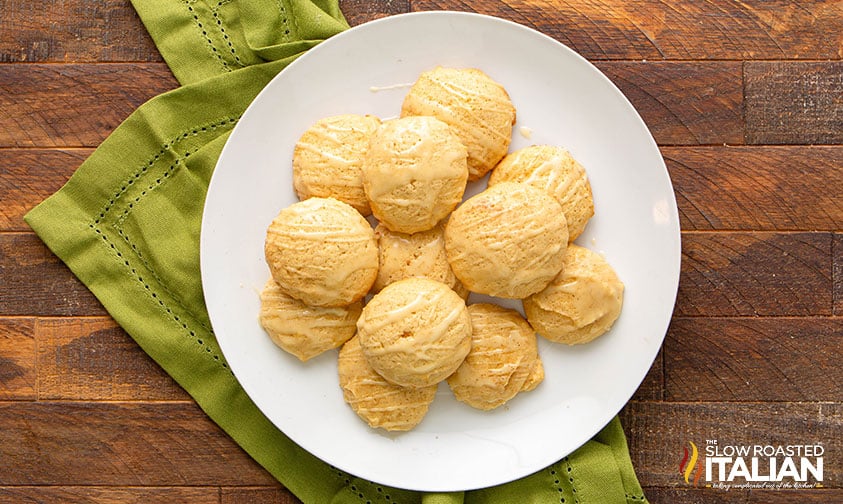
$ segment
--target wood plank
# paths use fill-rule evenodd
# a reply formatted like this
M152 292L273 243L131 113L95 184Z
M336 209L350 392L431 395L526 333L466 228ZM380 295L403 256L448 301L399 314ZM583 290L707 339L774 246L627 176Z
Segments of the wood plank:
M632 461L642 486L647 487L688 488L678 469L685 448L692 441L699 447L704 447L707 440L716 440L720 446L755 445L823 445L824 452L824 488L840 489L843 482L843 464L839 463L843 445L840 428L843 423L843 403L812 403L766 402L741 403L727 402L680 403L674 402L629 402L620 415L627 437ZM705 475L697 483L703 488Z
M0 18L0 62L58 62L73 61L77 62L108 61L161 61L160 55L142 23L128 0L108 0L93 2L82 0L59 1L53 0L8 0L3 2L3 14Z
M0 473L0 486L32 485L85 486L261 486L274 485L276 481L241 449L192 402L121 403L33 402L0 403L0 456L4 469Z
M0 291L0 316L29 315L54 316L72 316L105 315L106 311L95 297L73 274L43 243L34 233L0 233L0 275L3 279L3 287Z
M38 346L38 383L39 399L46 400L60 399L65 400L191 400L190 396L156 363L110 318L96 318L74 319L63 318L38 320L35 330Z
M36 400L36 357L35 318L0 318L0 400Z
M91 486L38 486L14 486L0 487L0 503L13 503L18 504L59 502L63 504L170 504L174 503L207 504L219 504L219 489L211 486L205 487L113 487Z
M721 147L661 147L662 152L674 186L680 215L680 225L683 230L742 230L833 231L843 228L843 197L840 190L843 185L843 146L781 146Z
M843 233L834 233L832 256L833 264L833 292L834 302L833 313L839 316L843 316Z
M0 110L5 111L0 117L0 147L95 147L135 109L150 98L177 87L177 82L164 63L56 64L0 65Z
M340 8L350 25L355 26L370 21L392 15L410 12L410 0L381 0L377 1L367 0L340 0L339 3Z
M744 140L742 70L740 62L610 62L594 62L627 97L645 121L657 143L665 145L743 144Z
M28 65L13 69L12 65L0 66L0 89L9 89L7 95L0 94L0 105L9 113L0 118L0 146L84 146L95 147L139 105L148 99L177 85L165 64L140 64L74 65ZM688 63L684 62L643 63L638 62L602 62L598 65L626 94L647 122L657 141L663 145L736 144L743 142L743 111L740 63L731 62Z
M666 399L673 401L832 401L843 402L843 366L839 360L843 349L843 318L702 318L674 318L664 343L665 363Z
M288 490L280 485L270 487L253 487L249 488L237 487L223 487L220 491L220 504L301 504L300 500Z
M747 144L843 144L843 62L789 62L773 61L769 62L746 62L745 67L745 95Z
M633 2L621 0L600 0L585 2L546 0L508 0L474 3L433 0L414 0L412 4L413 10L456 9L506 17L544 32L569 46L589 59L732 59L838 59L843 53L843 5L833 0L819 0L798 3L749 0L738 2L723 0L684 0L669 2L658 0L644 0Z
M631 400L637 400L641 401L648 400L663 400L665 393L664 362L664 354L662 348L658 353L652 365L633 396Z
M704 232L685 232L682 236L682 266L674 316L828 316L832 314L832 233Z
M23 231L31 229L23 220L23 215L60 188L70 177L75 170L91 153L93 149L0 149L0 201L4 202L0 210L0 231Z

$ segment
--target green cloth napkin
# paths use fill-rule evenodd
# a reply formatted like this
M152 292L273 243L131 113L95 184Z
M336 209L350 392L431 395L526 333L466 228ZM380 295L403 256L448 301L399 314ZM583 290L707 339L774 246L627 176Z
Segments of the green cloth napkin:
M214 336L203 300L199 266L199 235L205 193L218 156L228 136L247 106L268 81L301 53L348 27L336 0L132 0L138 13L181 86L142 105L121 124L79 168L64 187L27 214L25 220L49 247L99 299L116 321L193 397L201 408L258 462L305 503L413 503L436 504L479 503L646 503L631 463L624 434L617 418L577 451L549 467L520 480L488 489L454 493L422 493L387 487L356 478L326 464L297 446L262 415L240 386L227 365Z

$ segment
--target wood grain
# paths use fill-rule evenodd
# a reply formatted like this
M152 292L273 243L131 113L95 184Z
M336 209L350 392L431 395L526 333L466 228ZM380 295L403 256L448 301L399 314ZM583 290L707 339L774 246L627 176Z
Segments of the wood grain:
M674 315L718 317L729 316L830 316L832 312L832 233L719 232L715 233L694 232L682 234L682 261L679 288Z
M608 76L630 101L644 120L659 145L677 145L744 144L742 69L740 62L610 62L596 62L596 66Z
M0 488L0 504L58 503L67 504L171 504L175 503L206 504L220 504L219 489L212 487L109 487L87 486L8 486Z
M839 366L840 355L838 351L843 340L843 319L835 317L827 318L674 318L664 342L666 399L672 401L830 401L843 402L843 367Z
M177 400L190 401L190 396L171 378L110 318L93 318L77 319L55 318L38 320L35 330L38 346L38 397L43 400L143 400L147 401L166 400Z
M632 461L642 485L646 487L670 487L685 488L686 484L678 471L684 448L689 441L703 447L707 440L716 440L721 445L790 445L821 444L824 448L824 487L840 489L843 484L843 439L840 435L840 429L843 424L843 403L772 402L695 402L691 403L673 402L629 402L620 415L628 440Z
M65 486L263 486L273 484L274 479L244 452L192 402L36 402L0 403L0 457L4 468L0 473L0 486L32 485Z
M542 31L571 47L589 59L690 59L694 60L795 59L839 59L843 54L843 5L833 0L801 2L772 2L761 0L734 2L726 0L685 0L666 2L659 0L626 1L622 0L570 1L538 0L508 0L475 3L434 0L413 0L412 10L458 9L505 17Z
M0 318L0 400L34 400L37 394L36 383L36 367L35 360L36 354L35 319L29 318Z
M843 316L843 233L834 233L832 253L833 269L833 292L834 302L833 313L839 316Z
M0 65L0 110L5 111L0 116L0 147L95 147L132 112L146 100L178 86L167 65L161 63L131 64L54 64Z
M32 208L59 189L70 177L75 170L91 153L93 149L13 149L0 149L0 200L3 204L0 208L0 231L29 231L29 227L23 220L23 216Z
M3 287L0 291L0 316L28 315L47 316L106 315L105 309L93 295L51 251L32 233L0 233L0 273L3 279Z
M3 14L0 18L0 62L85 62L120 61L162 61L161 57L130 3L125 0L108 0L93 2L82 0L59 1L55 0L5 0L2 4Z
M838 144L843 142L843 62L749 62L745 63L745 85L747 144Z
M288 490L278 485L271 487L237 488L227 487L221 488L220 499L220 504L299 504L302 502L297 498Z
M830 146L678 147L661 147L675 189L681 228L686 231L697 230L796 231L833 231L843 228L843 168L843 147Z
M410 0L385 0L380 1L362 0L339 0L340 8L350 25L355 26L370 21L392 15L410 12Z

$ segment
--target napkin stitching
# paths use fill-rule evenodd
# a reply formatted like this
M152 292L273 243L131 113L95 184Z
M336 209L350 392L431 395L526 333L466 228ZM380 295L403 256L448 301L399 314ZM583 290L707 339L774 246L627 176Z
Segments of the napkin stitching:
M211 8L211 12L217 25L218 29L222 35L229 49L237 64L242 67L244 66L234 46L223 25L222 19L218 11L222 6L232 2L232 0L219 0L215 6Z
M556 468L560 463L561 461L554 464L548 466L549 471L551 475L554 479L554 483L556 488L560 495L560 504L566 503L566 500L564 496L565 489L562 486L559 474Z
M288 15L286 6L284 4L284 0L276 0L275 3L279 11L281 17L281 21L285 28L283 32L284 37L285 41L289 41L295 35L291 36L291 29L289 23ZM297 34L299 32L298 27L296 23L296 17L292 15L292 21Z
M172 150L183 141L192 136L213 132L228 126L232 126L239 120L239 116L220 118L182 132L167 140L155 154L126 180L114 196L110 198L89 226L115 254L119 262L129 270L135 278L171 319L181 326L212 358L230 372L228 365L221 356L205 343L203 336L199 334L166 304L131 263L109 238L100 226L105 218L133 185L141 180L168 150ZM191 314L190 310L180 301L179 296L168 288L121 226L138 202L170 177L181 163L192 154L188 150L184 155L176 157L172 164L132 201L129 202L124 210L115 220L113 227L117 233L131 248L135 256L152 276L158 289L169 295L173 300L176 306L186 313ZM213 338L213 330L194 316L193 323L197 324L202 331Z
M577 490L574 483L573 470L572 466L571 466L569 457L565 456L563 460L566 466L566 470L568 474L574 501L574 504L579 504L579 500L576 494Z
M190 4L191 0L182 0L182 3L186 6L196 25L200 30L202 35L211 51L211 53L221 65L224 71L231 72L232 70L221 54L210 37L197 12Z
M360 488L354 483L352 483L353 479L370 484L374 483L362 479L356 478L333 466L330 467L336 471L336 475L344 480L345 487L351 490L362 502L365 497L365 504L372 504L372 499L366 497L361 488ZM390 494L385 492L384 487L376 484L375 488L378 494L379 501L382 498L385 502L393 504L400 504L399 501L394 500Z

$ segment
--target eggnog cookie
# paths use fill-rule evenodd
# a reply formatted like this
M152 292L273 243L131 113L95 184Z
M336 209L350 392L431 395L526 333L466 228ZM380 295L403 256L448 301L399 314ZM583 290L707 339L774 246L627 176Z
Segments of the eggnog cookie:
M285 294L274 280L268 279L260 295L261 306L259 318L261 325L276 345L304 362L326 351L340 346L356 333L356 322L362 309L362 302L358 301L346 307L313 307L304 304L300 301Z
M468 149L469 180L476 180L482 177L498 163L508 151L517 112L505 88L479 69L439 67L422 73L410 89L402 104L401 116L434 116L449 124Z
M291 205L280 211L268 227L265 244L265 256L273 278L285 293L311 306L344 306L361 299L367 292L376 278L378 265L377 245L373 230L367 220L351 206L332 198L318 198L314 197Z
M462 200L468 176L465 147L447 124L432 117L408 117L385 122L372 136L362 167L363 186L374 216L389 229L396 232L413 233L430 229L451 212Z
M614 270L601 255L588 249L573 244L569 246L563 270L544 290L523 300L523 305L528 321L539 334L550 340L571 345L589 342L607 331L613 324L621 312L624 286Z
M535 145L520 149L504 157L491 173L489 181L490 186L504 181L527 183L549 193L559 202L565 214L568 225L569 241L575 240L583 231L588 221L594 213L594 206L591 188L586 172L582 165L576 161L566 149L557 146Z
M545 192L526 184L501 182L468 199L453 212L445 227L445 242L447 258L457 278L471 291L506 298L520 299L543 289L562 270L568 238L566 219L558 202Z
M393 232L380 223L375 229L375 235L378 242L379 260L379 270L374 286L375 291L379 291L389 284L399 280L415 277L424 277L444 283L465 299L468 295L468 291L455 276L446 258L444 240L444 229L440 223L431 230L410 234Z
M529 374L522 387L522 392L526 392L534 390L544 379L545 376L543 363L539 354L533 365Z
M436 394L437 385L419 388L408 388L389 383L370 367L364 355L358 337L355 336L343 345L339 352L338 363L339 382L343 392L344 399L356 414L374 428L382 428L389 431L409 431L421 422Z
M410 278L387 285L366 304L357 323L361 346L369 364L388 381L397 385L412 387L427 387L443 380L457 369L471 348L471 324L464 300L443 283L424 278Z
M347 114L324 118L318 121L306 130L295 145L292 162L294 187L299 198L303 200L312 197L332 197L349 204L365 216L371 213L370 207L363 188L361 170L363 158L368 148L370 136L381 124L380 118L370 115Z
M472 328L472 345L471 350L457 370L446 380L457 399L477 409L488 410L501 406L523 390L528 379L533 372L538 357L537 336L526 320L516 311L492 304L481 303L468 306ZM534 388L538 383L530 384Z

